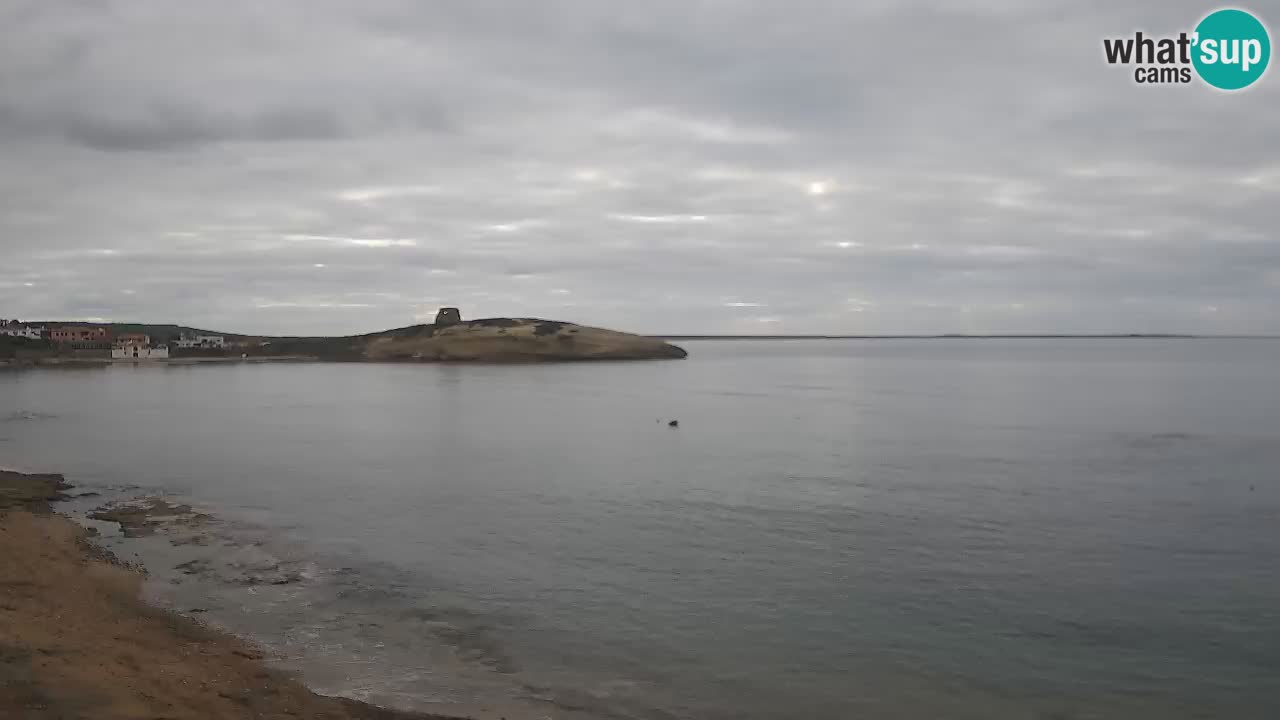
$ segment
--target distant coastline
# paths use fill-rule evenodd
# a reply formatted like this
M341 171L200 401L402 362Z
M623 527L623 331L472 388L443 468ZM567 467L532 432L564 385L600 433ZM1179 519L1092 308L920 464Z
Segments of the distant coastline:
M681 359L688 355L684 350L658 338L555 320L505 317L463 320L457 308L442 308L434 322L359 335L327 337L271 336L212 332L179 325L129 323L93 323L0 321L0 364L13 366L111 362L138 363L162 363L209 360L302 359L342 362L558 362L620 360Z

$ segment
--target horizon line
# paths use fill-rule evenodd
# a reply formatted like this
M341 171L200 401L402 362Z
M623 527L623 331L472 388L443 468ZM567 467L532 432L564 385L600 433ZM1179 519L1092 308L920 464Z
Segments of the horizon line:
M764 334L714 333L632 333L641 336L666 340L805 340L880 339L1152 339L1280 339L1280 334L1268 333L1221 333L1133 332L1086 332L1072 333L1056 332L1034 333L923 333L837 334L820 333ZM65 320L20 321L25 325L54 324L60 325L73 324L96 326L126 325L131 326L162 326L241 337L292 338L342 338L376 334L415 326L401 326L347 335L271 335L259 333L212 331L172 322L145 322Z

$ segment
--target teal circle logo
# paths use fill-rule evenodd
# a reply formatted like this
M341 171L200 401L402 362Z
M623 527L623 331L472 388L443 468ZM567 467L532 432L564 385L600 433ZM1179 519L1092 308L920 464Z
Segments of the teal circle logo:
M1237 9L1220 9L1206 16L1195 28L1192 63L1200 77L1208 84L1218 89L1231 91L1246 88L1258 80L1266 71L1270 57L1270 40L1266 27L1253 14Z

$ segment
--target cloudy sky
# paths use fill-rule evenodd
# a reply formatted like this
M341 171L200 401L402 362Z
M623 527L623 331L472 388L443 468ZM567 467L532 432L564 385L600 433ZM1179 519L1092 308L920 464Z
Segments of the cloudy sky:
M0 0L0 316L182 323L232 332L349 334L429 320L439 304L459 305L465 316L545 316L642 332L1280 332L1280 79L1275 70L1248 91L1226 95L1199 84L1142 88L1128 70L1103 63L1102 37L1190 30L1212 3L1015 0L908 2L840 0L406 0L130 1ZM1280 23L1280 4L1258 3L1263 20Z

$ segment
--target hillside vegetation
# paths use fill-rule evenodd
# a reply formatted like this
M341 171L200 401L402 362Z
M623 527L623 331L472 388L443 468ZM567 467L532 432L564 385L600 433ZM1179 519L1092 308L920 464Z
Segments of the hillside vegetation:
M355 336L333 337L281 337L212 333L183 326L130 323L109 323L113 336L128 332L149 334L154 342L165 343L184 333L223 335L229 345L224 349L178 349L173 357L306 357L332 361L393 361L416 362L458 361L502 362L541 361L675 359L687 357L684 350L661 339L564 322L531 318L491 318L447 323L425 324ZM60 348L47 341L26 341L16 338L0 338L0 359L20 356L24 351L33 356L60 354ZM53 326L74 323L49 323Z
M563 322L526 318L495 318L460 322L448 326L422 325L366 336L363 351L364 358L371 360L429 361L514 361L636 359L675 359L687 356L684 350L659 339Z

